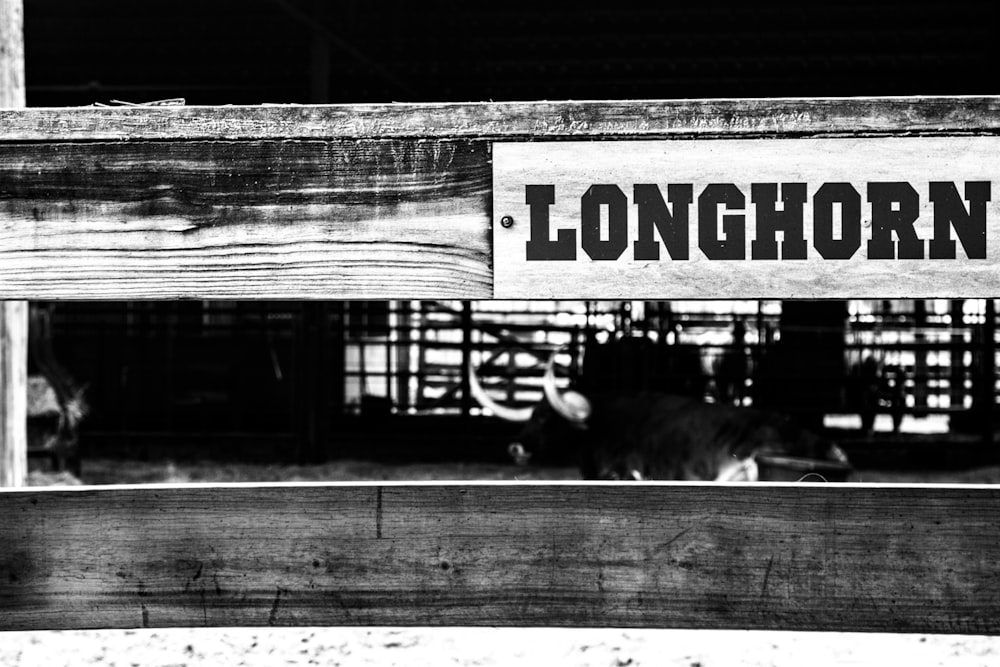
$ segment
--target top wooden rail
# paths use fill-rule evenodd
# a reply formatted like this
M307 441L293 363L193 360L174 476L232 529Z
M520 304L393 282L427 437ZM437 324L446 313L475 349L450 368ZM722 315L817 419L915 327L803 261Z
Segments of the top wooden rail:
M286 105L194 107L128 106L0 110L0 299L262 299L613 298L910 298L990 296L1000 291L1000 246L976 257L976 226L996 234L998 197L991 196L989 170L1000 136L1000 98L996 97L671 100L304 106ZM714 261L705 241L721 250L734 230L716 228L718 203L698 204L690 215L690 262L632 256L633 227L621 261L592 261L578 248L576 262L526 261L526 183L555 183L561 200L553 209L552 232L581 233L581 195L591 183L616 183L631 198L634 183L696 183L736 183L750 202L750 182L807 183L809 262ZM828 181L853 181L861 212L852 220L864 237L851 261L818 261L811 223L816 189ZM876 232L894 260L899 215L887 203L874 213L865 181L902 181L919 189L920 248L934 241L928 260L866 261L867 243ZM945 181L943 227L929 209L928 181ZM957 262L942 261L934 254L953 247L958 232L963 245ZM522 223L498 236L499 220L510 213ZM747 202L745 240L747 254L755 231ZM659 227L667 208L648 208ZM622 213L635 225L637 200Z
M1000 98L991 96L954 97L797 98L454 103L408 103L343 105L179 106L137 106L0 109L0 141L96 141L103 140L208 139L231 140L367 138L604 138L648 138L682 136L821 135L844 133L995 133L1000 131Z

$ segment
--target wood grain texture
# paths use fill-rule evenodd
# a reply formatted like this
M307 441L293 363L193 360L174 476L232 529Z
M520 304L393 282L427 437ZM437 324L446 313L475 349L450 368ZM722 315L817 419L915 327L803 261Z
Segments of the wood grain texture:
M23 21L23 0L0 0L0 108L8 108L15 109L24 107L26 98L25 77ZM4 121L0 121L1 128Z
M0 628L7 630L192 626L459 625L727 628L996 634L1000 629L1000 488L951 486L600 484L348 484L0 490Z
M953 183L962 197L968 182L989 182L993 191L1000 189L1000 173L994 157L1000 153L1000 136L856 137L775 139L717 139L709 141L628 141L496 142L493 147L493 208L496 221L506 214L516 221L511 228L493 225L495 298L661 299L908 298L991 298L1000 293L1000 195L995 194L984 204L986 257L971 259L957 241L954 259L931 259L932 239L956 241L956 231L937 235L929 182ZM803 259L752 259L760 231L751 187L760 183L804 183L806 193L801 207ZM688 259L672 260L659 233L649 235L659 247L660 259L638 258L632 244L639 238L635 184L655 184L665 199L669 184L682 184L692 190L686 221ZM870 201L869 183L910 183L919 200L915 230L922 259L871 259L868 244L880 225ZM582 247L582 197L594 183L617 185L624 202L628 242L618 259L593 261ZM826 183L850 183L858 199L858 248L849 259L823 259L814 230L814 205L817 190ZM556 202L549 208L549 240L564 232L575 234L575 261L529 261L526 252L532 207L525 203L528 184L552 184ZM700 245L700 214L707 207L713 216L712 236L740 249L741 259L710 259ZM701 207L699 197L709 184L735 184L744 203ZM834 212L834 239L847 236L841 208ZM735 216L741 238L725 230L721 217ZM780 243L794 236L779 231L771 235ZM606 205L600 214L605 228L609 217ZM609 231L602 228L601 240L608 240Z
M27 301L0 301L0 487L18 487L27 484L28 466L28 445L27 430L28 396L27 378L29 314Z
M26 111L0 111L0 136L9 141L64 141L166 139L217 139L446 138L450 137L505 138L602 137L651 138L666 136L746 136L787 134L802 135L848 133L911 133L1000 132L1000 97L956 97L575 101L544 102L334 105L314 106L293 105L200 107L43 108Z
M28 304L24 301L0 301L0 486L13 487L27 484L27 374ZM0 0L0 107L20 108L25 105L23 10L22 0Z
M490 176L487 144L468 140L438 141L369 140L269 141L166 141L32 144L0 143L0 298L63 299L180 298L286 299L471 298L491 296L488 219Z

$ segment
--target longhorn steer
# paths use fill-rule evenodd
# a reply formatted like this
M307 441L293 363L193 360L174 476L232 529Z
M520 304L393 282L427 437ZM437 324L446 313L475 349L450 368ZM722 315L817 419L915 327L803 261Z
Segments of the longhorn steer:
M544 382L545 400L533 408L514 409L498 404L485 393L474 372L470 372L470 384L474 398L502 419L526 422L518 441L510 445L509 452L518 463L576 460L584 479L737 480L757 480L756 457L762 454L825 460L846 465L848 459L837 446L794 424L788 417L732 405L710 404L692 398L653 392L626 394L598 394L587 397L575 391L559 392L555 382L552 356L547 365Z

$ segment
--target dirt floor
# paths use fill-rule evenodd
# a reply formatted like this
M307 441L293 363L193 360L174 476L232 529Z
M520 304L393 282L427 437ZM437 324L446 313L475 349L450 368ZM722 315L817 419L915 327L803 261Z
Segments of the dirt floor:
M1000 666L1000 638L970 636L726 631L463 628L234 628L158 630L0 633L0 665L21 666L99 665L108 667L270 665L584 665L610 666L655 665L667 667L764 666L884 665L987 667ZM122 462L109 460L88 460L84 461L81 478L86 485L107 483L401 480L575 479L578 473L572 468L537 469L487 464L384 465L353 460L318 466L264 466L244 464ZM957 473L857 471L850 481L1000 483L1000 468L986 468ZM34 474L32 484L75 483L66 476Z
M347 460L317 465L268 465L241 463L149 461L126 461L110 459L89 459L82 462L81 480L77 480L68 474L34 473L29 481L32 485L71 484L128 484L159 483L329 481L540 480L571 480L581 478L576 467L539 467L486 463L438 463L388 464L357 460ZM855 470L847 481L877 483L937 483L1000 484L1000 466L958 471L910 470L905 471Z
M1000 663L1000 642L993 638L975 637L725 631L528 629L459 628L455 629L255 629L240 628L221 630L206 629L12 633L0 636L0 664L57 667L73 665L96 665L116 667L157 666L161 667L255 665L268 666L297 665L404 665L408 667L459 665L587 666L616 667L648 665L662 667L717 667L743 665L750 667L817 667L847 665L926 667L994 667Z

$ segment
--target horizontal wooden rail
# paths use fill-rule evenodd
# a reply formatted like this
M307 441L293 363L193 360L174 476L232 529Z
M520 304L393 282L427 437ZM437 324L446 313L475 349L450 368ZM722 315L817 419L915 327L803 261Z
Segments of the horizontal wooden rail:
M1000 633L1000 488L985 486L762 485L559 483L400 484L380 483L122 487L1 491L0 501L0 630L198 626L452 625L725 628L995 634Z
M1000 134L1000 97L961 97L420 104L325 106L50 108L0 111L0 299L126 299L130 298L329 299L489 298L501 295L494 285L494 142L653 140L951 136ZM518 298L617 298L623 284L636 291L630 298L729 297L693 278L685 282L640 266L613 291L587 290L573 272L567 288L518 287ZM830 281L791 282L791 293L765 294L772 281L764 278L744 289L747 297L787 298L844 296L820 288ZM989 291L980 261L977 275L955 282L955 290ZM896 265L882 262L866 293L888 284L883 275ZM523 186L509 189L519 218L526 211ZM942 296L921 292L920 283L903 296ZM524 242L518 236L512 247L523 255Z
M1000 133L1000 98L984 96L912 97L589 101L322 105L288 105L192 107L156 106L0 109L0 132L5 140L31 141L157 140L161 139L204 140L447 138L653 138L673 136L707 136L826 135L842 133Z
M159 141L75 143L0 144L0 298L61 299L183 298L196 296L239 299L368 298L487 298L492 296L489 245L490 168L487 143L465 140L415 141L366 141Z

